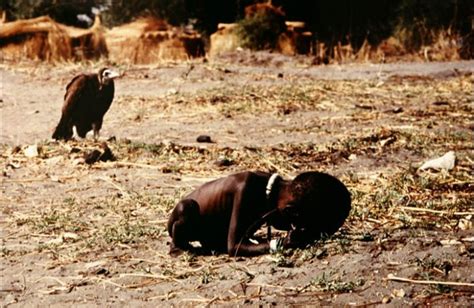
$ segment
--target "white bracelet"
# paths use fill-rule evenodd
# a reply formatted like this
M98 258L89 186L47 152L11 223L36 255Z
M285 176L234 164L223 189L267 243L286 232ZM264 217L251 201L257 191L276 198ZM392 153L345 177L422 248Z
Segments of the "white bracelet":
M267 183L266 188L266 194L267 198L269 198L272 191L273 186L276 180L279 176L278 173L273 173L275 174L272 174Z

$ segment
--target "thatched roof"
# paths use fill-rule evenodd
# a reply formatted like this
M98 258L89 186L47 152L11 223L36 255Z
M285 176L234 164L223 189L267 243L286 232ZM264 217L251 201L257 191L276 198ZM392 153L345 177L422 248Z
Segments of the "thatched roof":
M172 27L164 21L151 18L141 18L129 23L113 28L106 33L106 40L110 53L109 55L112 60L118 62L127 62L145 64L165 60L186 60L190 58L204 56L204 43L199 33L192 31L187 33L182 29Z
M172 27L163 21L152 18L142 18L130 23L113 28L107 31L101 24L98 15L92 27L88 29L82 29L64 25L56 22L47 16L37 18L4 23L0 25L0 48L6 60L36 59L52 61L63 60L75 60L94 59L104 56L108 56L115 62L150 63L162 60L183 60L204 55L204 44L200 35L196 32Z
M103 30L98 16L93 26L89 29L83 29L67 26L56 22L47 16L44 16L35 18L2 23L0 27L0 47L5 59L11 60L36 59L52 61L63 60L78 60L96 58L107 55L107 50L103 36Z

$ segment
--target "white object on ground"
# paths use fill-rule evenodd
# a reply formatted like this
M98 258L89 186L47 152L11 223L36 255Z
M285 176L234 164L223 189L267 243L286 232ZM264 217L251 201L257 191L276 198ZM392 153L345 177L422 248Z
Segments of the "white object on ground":
M277 239L272 239L269 244L270 248L270 253L275 253L279 251L283 248L283 242L284 242L283 238L279 238Z
M438 158L433 159L425 162L419 169L419 170L434 169L440 170L441 169L450 170L454 168L455 162L455 155L454 151L449 151L444 155Z
M31 158L33 157L37 157L39 155L38 150L38 148L36 144L32 145L30 145L26 147L23 151L25 156Z

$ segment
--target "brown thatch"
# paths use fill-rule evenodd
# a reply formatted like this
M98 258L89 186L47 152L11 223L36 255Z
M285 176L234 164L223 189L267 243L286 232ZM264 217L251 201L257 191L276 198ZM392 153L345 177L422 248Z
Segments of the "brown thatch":
M458 42L459 38L458 34L453 34L449 28L448 30L439 32L433 35L436 38L434 42L428 46L423 46L419 53L422 58L427 61L452 61L461 59L460 58Z
M0 27L0 49L4 56L4 59L16 61L24 59L36 59L49 61L68 60L77 60L97 58L108 53L102 33L102 29L99 18L91 29L80 29L67 26L57 23L47 16L43 16L37 18L3 23Z
M147 64L163 60L185 60L192 58L204 56L204 44L202 38L198 33L194 32L187 33L176 28L169 26L166 22L150 18L142 18L130 23L116 27L106 33L106 40L111 60L118 62L129 62L139 64Z
M459 49L459 54L461 59L474 59L474 32L471 32L471 33L463 37L462 40L461 46Z
M36 59L52 61L53 60L64 60L71 59L73 55L71 45L71 40L65 29L61 27L49 17L45 16L27 20L20 20L12 22L7 22L1 25L0 30L0 49L3 54L4 59L16 61L24 59Z
M89 59L97 59L103 56L107 57L108 51L106 43L104 34L105 30L102 26L101 21L98 15L96 15L94 23L92 27L88 29L83 29L72 27L67 26L63 26L66 30L71 38L71 45L73 49L74 55L75 60Z
M298 21L287 21L285 22L287 30L281 34L278 40L277 46L277 50L286 55L307 54L311 53L311 43L312 33L308 31L305 31L305 23Z
M222 53L236 50L241 44L241 40L239 36L236 31L237 23L219 23L218 26L218 30L210 36L210 46L209 53L210 57L212 57Z
M379 59L387 58L390 57L392 58L397 57L401 57L407 53L406 49L404 47L399 40L392 36L382 41L378 46L376 52L378 60Z

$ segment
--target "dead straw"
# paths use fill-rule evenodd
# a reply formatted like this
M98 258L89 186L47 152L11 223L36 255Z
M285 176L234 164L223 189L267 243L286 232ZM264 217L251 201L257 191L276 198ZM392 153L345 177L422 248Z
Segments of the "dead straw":
M474 287L474 283L454 282L450 281L446 281L426 280L415 280L407 278L399 277L392 275L394 274L389 274L387 277L388 280L390 280L402 282L406 282L415 284L436 285L457 286L470 287Z
M420 212L435 213L435 214L448 215L463 216L474 215L474 212L453 212L437 210L428 209L422 208L409 207L401 206L403 207L399 207L399 209L404 210Z

